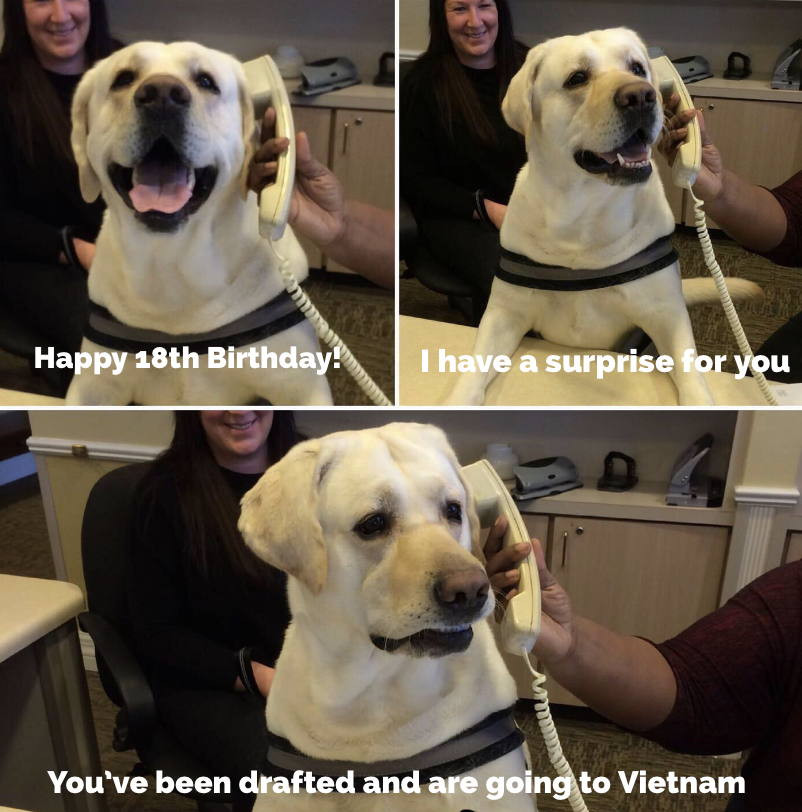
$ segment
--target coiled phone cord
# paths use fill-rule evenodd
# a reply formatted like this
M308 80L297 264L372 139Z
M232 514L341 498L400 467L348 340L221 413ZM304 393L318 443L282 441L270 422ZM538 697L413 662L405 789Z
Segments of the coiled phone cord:
M301 311L313 326L319 338L331 348L338 347L340 351L340 361L360 387L374 404L380 406L389 406L393 404L354 357L342 339L333 331L295 279L290 269L290 262L277 251L272 240L267 240L279 262L279 268L285 288Z
M690 184L685 187L690 193L694 206L697 231L705 262L715 283L720 300L741 353L743 357L753 357L752 351L727 288L724 275L717 261L708 230L702 201L695 196ZM762 372L753 368L753 376L767 402L773 406L778 406L779 402L771 390Z
M522 647L521 652L525 662L534 679L532 686L538 723L545 742L549 758L556 771L561 777L570 779L570 792L568 800L573 812L588 812L575 777L569 764L563 753L558 734L551 715L547 693L542 686L546 680L546 676L536 671L530 662L528 649Z

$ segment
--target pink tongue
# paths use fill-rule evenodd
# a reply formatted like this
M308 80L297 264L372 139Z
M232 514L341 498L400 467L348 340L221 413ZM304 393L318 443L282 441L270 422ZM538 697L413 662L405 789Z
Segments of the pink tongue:
M154 210L169 214L179 211L188 202L192 195L192 190L187 183L187 168L182 165L151 165L138 167L134 172L135 184L129 195L135 209L139 212Z

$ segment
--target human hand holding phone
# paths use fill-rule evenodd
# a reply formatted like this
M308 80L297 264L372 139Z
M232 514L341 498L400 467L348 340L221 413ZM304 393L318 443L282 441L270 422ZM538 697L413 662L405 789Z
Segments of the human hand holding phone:
M296 135L296 180L290 205L288 222L297 231L311 240L323 249L341 238L346 229L347 221L347 207L343 187L332 171L313 156L306 133L301 132ZM249 174L249 187L258 193L273 181L277 166L277 158L288 150L289 139L275 137L275 110L269 107L265 112L260 137L261 145L255 154Z

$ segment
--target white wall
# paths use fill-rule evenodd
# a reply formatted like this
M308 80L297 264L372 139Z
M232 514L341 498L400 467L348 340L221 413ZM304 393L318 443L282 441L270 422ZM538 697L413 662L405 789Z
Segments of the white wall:
M364 81L371 81L378 70L378 61L383 51L394 51L394 0L242 0L107 0L112 30L115 36L128 43L143 39L170 40L196 40L203 44L229 52L243 61L274 50L281 44L297 45L308 61L344 54L355 62Z
M610 410L606 411L532 410L413 411L400 409L392 413L376 411L298 412L296 416L299 426L311 437L334 431L379 425L396 420L434 423L445 430L462 463L467 464L480 458L489 442L510 443L522 462L542 457L564 455L574 460L587 487L593 487L602 473L604 456L613 449L636 458L640 478L645 481L667 482L676 459L689 444L708 431L714 435L709 474L726 477L737 413L732 411L638 411Z
M672 58L694 54L703 54L719 74L725 68L727 55L732 51L740 51L750 55L755 73L771 73L778 56L792 41L802 35L802 3L776 0L676 0L550 0L510 0L516 35L530 46L550 37L618 26L627 26L639 32L650 45L661 45ZM399 0L400 25L399 29L400 49L419 51L425 48L428 38L428 0Z

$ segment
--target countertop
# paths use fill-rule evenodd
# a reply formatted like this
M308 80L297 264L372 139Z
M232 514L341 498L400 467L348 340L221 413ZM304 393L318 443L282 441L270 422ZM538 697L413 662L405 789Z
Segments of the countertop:
M720 507L716 508L669 506L665 501L668 483L641 481L631 490L619 493L598 491L594 480L586 482L582 488L543 498L516 502L520 514L538 514L655 521L701 525L732 526L736 513L733 507Z
M75 584L60 581L4 575L0 575L0 662L4 661L74 617L86 608L83 593Z
M745 80L730 80L717 76L687 85L687 90L692 97L741 99L754 100L802 103L802 91L790 90L779 90L771 88L771 76L766 74L754 74Z
M393 112L395 108L395 89L391 87L380 87L373 85L372 78L359 84L335 91L314 96L299 96L291 94L301 83L300 79L288 80L285 84L287 90L290 95L290 102L291 106L308 107L316 107L334 109L356 109Z

